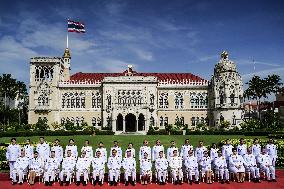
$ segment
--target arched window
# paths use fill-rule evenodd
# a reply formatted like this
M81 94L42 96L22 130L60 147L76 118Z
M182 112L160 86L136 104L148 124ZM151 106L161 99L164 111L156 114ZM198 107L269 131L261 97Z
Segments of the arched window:
M49 99L47 94L43 93L39 95L38 100L38 105L41 106L48 106L49 104Z
M111 119L108 115L106 122L107 120L107 127L111 128L112 125L111 120Z
M180 120L180 124L184 126L184 117L181 117Z
M192 124L190 125L195 126L196 126L195 117L193 117L191 118Z
M97 120L97 126L101 126L101 118L98 117Z
M161 128L164 124L164 120L162 116L160 118L160 126Z
M95 92L97 93L92 93L92 108L101 108L101 96L99 92Z
M164 126L168 126L168 117L165 117L164 120Z
M150 105L154 105L154 95L152 94L150 94Z
M96 118L94 116L92 119L92 126L95 127L96 125Z
M233 94L230 95L231 106L233 106L235 102L235 95Z
M159 108L168 108L168 94L166 93L161 93L159 97Z
M175 109L183 109L183 97L181 93L179 92L180 93L176 93L175 96Z
M85 108L85 93L83 92L77 93L79 92L66 92L62 94L61 107L64 108L69 109L69 108L73 109L78 108Z

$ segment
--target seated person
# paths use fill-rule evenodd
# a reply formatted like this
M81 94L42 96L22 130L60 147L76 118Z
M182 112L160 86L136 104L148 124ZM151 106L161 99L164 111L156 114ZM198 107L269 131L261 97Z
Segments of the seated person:
M74 157L71 156L71 150L69 150L67 151L67 155L64 159L63 157L62 168L62 169L60 173L60 185L63 186L64 178L64 176L66 176L65 183L66 181L66 185L70 185L69 184L71 180L71 177L74 171L76 161Z
M178 156L178 151L176 150L173 151L173 156L169 158L169 165L171 173L174 183L175 184L179 184L181 185L183 181L182 163L182 158Z
M149 154L146 152L145 151L143 157L140 161L140 167L141 183L143 185L147 185L149 181L150 182L152 174L151 169L152 167L152 163L150 159L148 158Z
M57 158L55 156L55 151L51 151L51 154L49 158L48 157L45 163L45 166L44 171L45 169L44 175L45 185L47 186L49 186L47 185L52 186L53 183L55 179L55 176L58 172L60 163L59 163Z
M229 182L229 172L227 166L226 158L222 155L222 151L220 150L218 150L218 156L215 158L214 163L215 171L219 177L220 181L221 179L221 184L222 184L226 183L223 181L225 180L227 184L231 184Z
M246 153L243 157L244 161L244 165L246 170L250 175L251 172L253 179L253 181L256 182L260 183L260 177L259 168L257 166L256 162L256 158L252 153L252 148L248 148L247 151L247 155Z
M101 187L103 185L105 169L105 157L103 157L100 150L98 150L97 149L96 154L92 161L93 175L93 183L94 187L98 182Z
M264 171L266 173L267 179L268 181L277 182L275 178L275 169L273 165L272 158L267 154L266 149L267 148L262 148L261 153L258 157L258 162L260 166L260 169ZM272 181L271 179L272 176Z
M131 150L129 150L126 152L126 156L128 156L124 158L122 162L122 166L124 170L125 184L127 186L129 185L129 177L131 177L131 181L130 184L134 186L136 182L136 163L135 158L134 158Z
M77 181L76 185L79 186L80 184L80 177L83 176L83 186L86 186L89 176L88 177L90 170L90 165L91 163L90 158L91 158L90 156L86 156L86 152L84 150L81 155L81 157L79 157L76 163L76 181Z
M23 178L24 174L26 174L28 170L29 163L29 159L25 156L25 151L22 149L20 153L20 157L18 157L14 165L13 174L12 181L13 179L13 184L14 186L17 182L17 174L18 176L18 182L21 186L23 183Z
M212 169L211 165L212 161L211 157L208 155L208 151L204 151L204 155L201 159L199 163L201 168L202 174L205 174L207 184L212 184Z
M159 153L159 155L156 159L155 157L155 168L157 175L157 179L160 185L162 185L166 184L167 172L168 166L168 162L166 158L164 156L164 152L162 149Z
M190 150L188 151L188 155L184 160L184 164L186 171L188 175L188 178L191 185L193 181L193 180L192 177L194 173L195 179L195 183L198 184L199 184L199 174L197 158L194 156L193 151L194 150Z
M38 152L36 151L35 150L33 157L30 161L29 170L30 170L29 179L29 183L30 185L34 185L35 178L38 174L39 175L43 174L44 162L44 160L38 156Z
M234 177L238 178L237 179L238 184L239 183L243 183L244 181L244 176L245 170L243 157L240 154L239 156L236 148L233 148L232 150L233 154L230 156L229 161L229 169L232 173L233 171Z
M118 183L120 174L121 162L121 157L117 155L117 151L115 148L111 150L112 154L109 158L108 161L107 166L109 170L109 180L110 178L109 182L111 186L114 185L116 186Z

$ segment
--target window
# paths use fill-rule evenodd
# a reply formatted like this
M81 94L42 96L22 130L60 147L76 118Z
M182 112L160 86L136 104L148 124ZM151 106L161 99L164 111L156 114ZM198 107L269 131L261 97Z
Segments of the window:
M38 100L38 105L41 106L48 106L49 104L49 100L48 95L47 95L44 93L43 93L39 95Z
M181 117L180 120L180 124L184 126L184 117Z
M45 80L46 81L52 81L53 77L53 67L51 66L36 66L35 69L35 81Z
M191 118L192 124L190 125L195 126L196 126L195 117L193 117Z
M175 96L175 109L182 109L183 107L183 97L181 93L179 92L180 93L176 93Z
M81 108L85 108L85 93L83 92L66 92L62 94L62 98L61 103L62 108L71 109Z
M92 126L95 127L96 125L96 118L94 116L92 119Z
M106 122L107 120L107 127L111 128L112 126L111 119L108 115Z
M164 120L162 116L160 118L160 126L161 128L164 124Z
M155 125L155 121L153 117L151 115L150 120L150 126L154 127Z
M193 92L195 93L191 93L190 102L190 107L193 109L204 109L208 107L208 100L207 93L203 92L205 93L197 93Z
M168 108L168 94L166 93L161 93L159 97L159 108Z
M236 117L233 113L232 125L236 125Z
M92 93L92 108L101 108L101 96L99 92L95 92L97 93Z
M107 99L105 100L107 100L106 109L111 109L111 95L107 95Z
M101 118L97 118L97 126L101 126Z
M150 105L154 105L154 95L152 94L150 94Z
M235 102L235 95L233 94L230 95L231 106L233 106Z
M164 126L168 126L168 117L165 117L164 120Z

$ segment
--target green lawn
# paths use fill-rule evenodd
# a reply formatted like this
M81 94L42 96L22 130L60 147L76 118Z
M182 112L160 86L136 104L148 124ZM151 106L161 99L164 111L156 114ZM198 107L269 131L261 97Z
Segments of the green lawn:
M83 144L85 140L89 140L94 150L97 146L98 142L102 141L107 149L109 156L109 150L112 145L114 140L117 140L122 148L123 152L126 148L128 143L131 142L133 143L136 150L136 154L138 155L139 148L142 144L143 140L146 139L149 141L150 146L154 145L156 140L159 138L166 149L170 145L170 141L173 140L175 141L178 147L179 147L183 144L185 139L189 138L192 145L196 147L199 140L203 140L205 145L210 145L213 143L217 143L221 140L228 138L233 138L238 139L242 137L245 138L250 138L252 139L256 137L258 138L265 139L265 136L253 136L231 135L186 135L188 136L180 135L147 135L143 136L139 135L124 136L116 135L101 135L93 136L81 135L76 136L46 136L45 138L47 142L53 141L57 138L61 140L61 145L65 147L69 139L74 138L75 142L78 147L78 151L80 151ZM39 139L38 135L33 137L16 137L18 143L23 142L28 138L30 138L32 142L37 143ZM0 138L0 143L9 143L11 138L6 137L2 137L4 138Z

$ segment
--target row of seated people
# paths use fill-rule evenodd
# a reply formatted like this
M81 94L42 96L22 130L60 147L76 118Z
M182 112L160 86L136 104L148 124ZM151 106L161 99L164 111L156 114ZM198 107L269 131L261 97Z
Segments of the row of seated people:
M90 179L94 185L98 184L102 185L104 181L105 169L105 164L107 164L109 178L108 179L110 185L117 185L122 168L124 172L125 185L131 184L135 186L136 180L136 161L132 154L131 150L126 151L126 157L121 160L117 153L117 149L113 149L111 155L106 162L100 151L97 151L94 158L85 157L87 152L83 151L81 156L77 159L71 155L71 150L67 150L67 154L61 164L55 156L55 151L51 151L50 157L45 160L39 157L37 150L34 154L34 158L30 159L26 157L24 149L22 149L20 157L16 160L14 168L12 172L12 178L13 184L17 183L22 184L24 175L28 176L29 183L33 186L36 176L43 177L46 185L52 186L56 177L59 177L60 185L64 185L64 181L68 185L71 181L72 176L76 178L76 184L79 185L81 181L85 186ZM208 152L204 151L203 157L199 160L194 155L192 150L188 150L188 155L184 158L180 157L177 150L173 150L173 156L166 159L163 151L160 151L158 157L155 161L153 170L159 184L165 184L169 177L174 184L183 184L184 176L191 185L194 177L195 183L199 183L199 174L208 184L212 184L212 178L215 174L221 183L229 183L229 172L231 172L237 180L237 182L244 182L245 172L252 175L253 181L260 182L260 170L264 172L268 180L276 182L275 177L275 170L272 164L272 160L266 152L266 148L262 148L262 152L256 159L252 152L251 148L248 148L247 153L243 156L237 154L237 149L233 148L232 153L229 158L229 162L222 154L220 149L218 152L218 156L214 158L210 157ZM144 152L143 156L140 160L140 170L141 184L146 184L152 181L152 162L147 152ZM90 175L91 171L92 166L92 176ZM169 171L170 177L167 176Z

